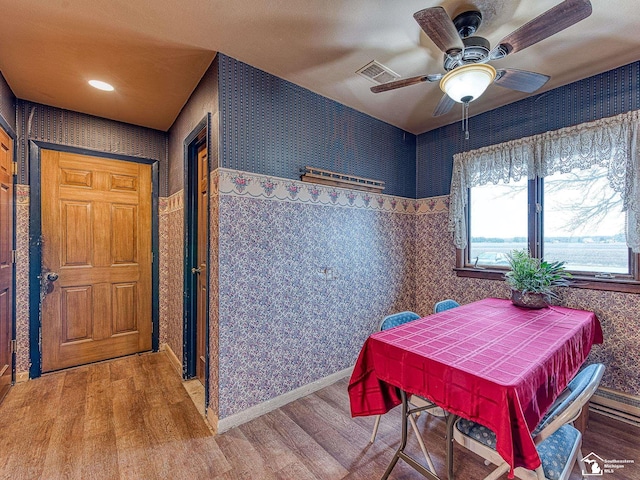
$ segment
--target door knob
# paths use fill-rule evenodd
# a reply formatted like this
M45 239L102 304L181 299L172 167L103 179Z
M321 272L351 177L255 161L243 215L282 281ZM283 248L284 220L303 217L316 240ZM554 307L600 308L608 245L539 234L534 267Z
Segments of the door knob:
M51 282L55 282L59 277L59 276L57 273L53 272L48 272L46 275L46 279Z
M191 270L192 274L200 274L202 270L203 269L199 268L193 267Z

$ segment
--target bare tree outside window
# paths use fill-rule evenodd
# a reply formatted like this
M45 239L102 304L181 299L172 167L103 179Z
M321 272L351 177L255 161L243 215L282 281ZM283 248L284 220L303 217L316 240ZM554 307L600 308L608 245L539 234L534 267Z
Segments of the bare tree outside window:
M542 236L544 259L551 261L566 261L568 269L580 272L609 273L629 273L629 257L624 235L626 220L622 207L622 197L610 187L607 177L607 167L596 166L588 170L580 170L549 176L543 179L544 198L542 207L543 215ZM471 188L469 261L477 266L503 266L507 264L505 254L515 249L528 248L527 218L528 186L527 179L507 184L487 185Z
M544 257L548 260L563 260L567 262L567 268L576 271L589 271L607 273L629 273L628 252L624 237L626 220L622 207L622 197L609 186L606 167L595 166L589 170L578 170L544 178L544 235L543 239Z

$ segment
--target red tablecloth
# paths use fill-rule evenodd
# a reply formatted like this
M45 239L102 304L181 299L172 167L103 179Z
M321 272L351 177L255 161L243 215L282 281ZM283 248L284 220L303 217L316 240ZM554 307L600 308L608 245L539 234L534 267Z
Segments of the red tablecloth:
M576 373L587 357L593 343L603 343L602 332L598 318L591 312L553 306L538 310L516 307L508 300L489 298L426 317L370 336L365 343L357 361L348 387L352 416L383 414L401 402L396 387L423 396L449 411L484 425L496 433L497 451L513 468L520 466L535 470L541 463L530 434L551 404Z

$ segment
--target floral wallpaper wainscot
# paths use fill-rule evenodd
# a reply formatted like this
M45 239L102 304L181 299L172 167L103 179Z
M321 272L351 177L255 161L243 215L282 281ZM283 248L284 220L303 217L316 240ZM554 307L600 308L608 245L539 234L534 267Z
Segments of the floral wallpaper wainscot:
M183 266L184 244L184 191L180 190L169 197L161 197L159 201L159 232L160 240L159 244L160 266L160 345L168 345L179 360L182 361L183 355L183 314Z
M353 364L366 337L377 329L382 318L393 312L414 309L414 214L417 202L395 197L220 169L219 223L220 314L219 337L219 410L223 418L349 367Z
M209 399L207 417L212 424L216 423L219 417L219 195L218 184L219 180L218 171L216 170L210 173L210 223L209 227L210 237L210 258L209 281Z
M16 268L15 273L16 279L15 304L16 316L16 342L17 346L16 359L16 372L19 377L28 378L28 371L30 366L29 353L29 235L29 227L30 189L29 185L15 184L16 197L16 223L15 227L16 243Z

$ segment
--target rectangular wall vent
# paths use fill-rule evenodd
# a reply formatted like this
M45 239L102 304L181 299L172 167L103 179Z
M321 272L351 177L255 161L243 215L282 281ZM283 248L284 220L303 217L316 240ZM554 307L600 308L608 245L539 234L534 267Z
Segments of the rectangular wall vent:
M377 61L373 60L362 68L356 71L357 74L366 78L377 84L383 84L400 78L400 75L399 75Z

